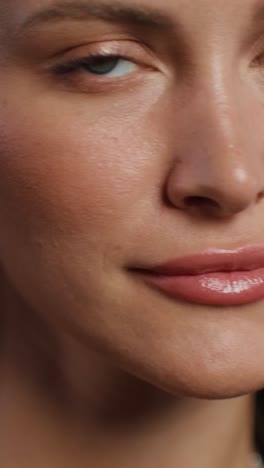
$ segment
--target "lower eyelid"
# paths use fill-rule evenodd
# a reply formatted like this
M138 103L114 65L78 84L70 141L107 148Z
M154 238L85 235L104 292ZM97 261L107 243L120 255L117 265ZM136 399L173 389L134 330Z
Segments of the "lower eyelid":
M144 83L149 74L140 70L116 77L94 76L85 75L84 73L78 72L67 75L67 74L61 76L57 83L63 89L72 93L91 94L97 95L115 92L127 91L128 87L131 89Z
M111 47L109 46L101 47L101 53L98 46L89 52L86 47L78 47L74 55L72 51L68 54L68 58L49 66L46 70L51 73L57 82L57 85L71 92L91 94L102 94L110 92L116 92L127 89L128 86L137 86L144 82L149 75L154 72L162 72L162 67L158 65L157 58L149 48L144 47L144 44L135 44L128 46ZM106 59L111 57L130 62L131 66L127 72L115 74L113 71L111 77L110 73L101 74L93 73L85 70L83 66L87 61L94 57L105 57Z

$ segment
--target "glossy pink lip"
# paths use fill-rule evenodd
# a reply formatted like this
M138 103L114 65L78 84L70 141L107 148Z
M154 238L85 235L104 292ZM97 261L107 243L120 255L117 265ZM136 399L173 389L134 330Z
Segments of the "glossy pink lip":
M170 296L193 303L208 305L239 305L251 303L258 301L264 298L264 247L248 247L234 250L215 249L211 249L196 255L176 259L148 269L138 269L136 270L142 277L147 284L156 288Z

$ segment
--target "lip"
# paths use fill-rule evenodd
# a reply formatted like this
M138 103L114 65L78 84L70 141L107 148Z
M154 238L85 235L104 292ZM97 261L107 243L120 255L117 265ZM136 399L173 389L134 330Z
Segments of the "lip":
M264 246L259 247L245 247L231 250L225 249L209 249L198 254L174 259L158 265L145 269L137 269L135 270L149 286L153 287L170 296L179 299L192 303L208 305L218 305L222 306L247 304L256 302L264 299Z

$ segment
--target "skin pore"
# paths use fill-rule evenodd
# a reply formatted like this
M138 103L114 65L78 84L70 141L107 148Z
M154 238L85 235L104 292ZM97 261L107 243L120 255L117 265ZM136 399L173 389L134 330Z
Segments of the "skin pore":
M258 0L143 0L104 1L0 0L0 298L1 302L0 389L0 444L1 462L4 467L109 468L249 468L253 450L254 393L264 387L263 301L238 307L203 306L169 298L146 286L135 273L136 268L159 264L171 258L198 253L209 248L229 249L263 244L264 216L264 3ZM111 56L109 61L87 60L98 55ZM109 68L117 56L122 58Z

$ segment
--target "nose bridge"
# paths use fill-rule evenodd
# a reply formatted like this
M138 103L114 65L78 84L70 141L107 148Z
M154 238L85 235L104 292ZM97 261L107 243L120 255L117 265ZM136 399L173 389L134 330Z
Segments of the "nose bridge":
M227 79L218 72L218 76L212 75L207 79L205 78L203 83L198 84L198 89L193 92L193 100L190 112L191 118L189 118L186 126L196 138L192 138L188 139L191 145L189 154L190 156L195 152L197 157L206 164L207 168L216 169L218 173L220 168L230 168L239 166L248 166L251 161L247 156L245 146L245 120L241 113L241 104L235 95L236 92Z
M182 120L182 147L177 154L181 161L174 176L174 196L172 184L171 189L177 204L184 208L194 202L197 207L197 200L203 200L203 205L214 206L221 215L229 215L244 209L261 198L264 191L262 157L255 140L259 134L250 133L250 121L251 115L248 107L250 101L239 77L232 76L231 67L226 67L225 58L218 56L199 69L193 77L191 93L189 89L189 98L185 100L186 104ZM204 203L205 199L209 203Z
M202 127L205 122L205 129L209 123L209 128L225 142L232 145L236 137L236 133L238 128L237 113L240 106L240 99L238 87L239 79L233 66L231 53L228 54L223 52L220 47L216 48L208 46L200 55L200 59L196 64L191 82L192 94L192 99L189 103L198 119L199 124L199 119ZM208 139L208 133L205 138Z

